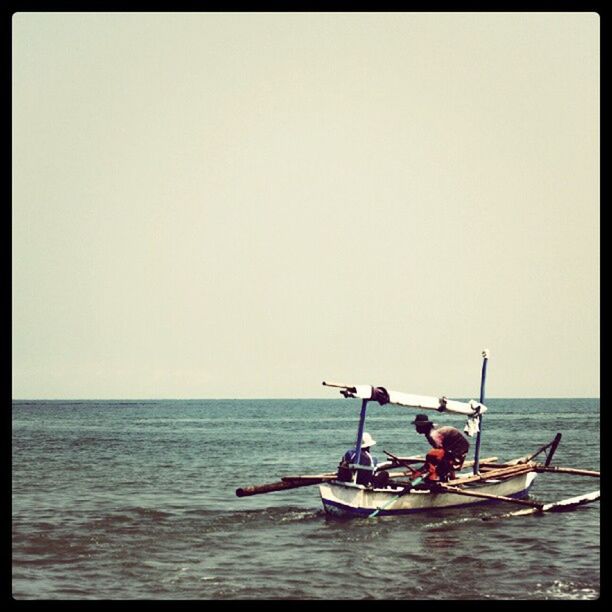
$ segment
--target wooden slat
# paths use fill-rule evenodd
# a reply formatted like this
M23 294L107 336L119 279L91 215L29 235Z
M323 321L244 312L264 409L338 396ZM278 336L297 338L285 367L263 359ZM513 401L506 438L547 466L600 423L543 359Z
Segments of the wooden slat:
M528 464L506 467L466 477L454 479L448 482L449 485L464 484L481 481L481 480L490 479L506 478L534 471L534 464L530 463Z
M425 455L415 455L417 456L403 457L398 456L397 459L407 463L416 463L425 462ZM497 461L498 457L488 457L480 461L481 465ZM469 460L464 462L463 468L470 467L474 465L474 460ZM395 457L386 451L384 451L387 455ZM385 469L393 469L393 466L390 467Z

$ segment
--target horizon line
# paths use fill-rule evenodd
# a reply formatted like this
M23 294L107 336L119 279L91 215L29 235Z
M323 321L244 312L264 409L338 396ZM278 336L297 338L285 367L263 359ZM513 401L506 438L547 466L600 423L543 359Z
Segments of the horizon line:
M217 401L221 400L242 401L264 400L285 401L326 400L343 400L346 398L334 397L224 397L162 397L154 398L150 397L128 398L115 397L103 398L64 398L60 397L50 398L24 398L12 398L12 401L125 401L132 401L136 402L141 401ZM600 396L575 395L577 396L504 396L490 397L484 401L507 399L601 399ZM466 399L471 396L460 397L458 396L452 396L459 400Z

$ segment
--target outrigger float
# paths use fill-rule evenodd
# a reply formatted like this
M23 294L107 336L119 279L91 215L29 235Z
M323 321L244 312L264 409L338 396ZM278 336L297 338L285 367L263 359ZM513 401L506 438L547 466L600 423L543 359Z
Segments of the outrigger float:
M489 351L483 351L480 396L479 401L462 402L435 397L406 394L368 385L349 385L323 381L323 385L339 389L343 397L361 399L361 407L353 463L348 465L349 477L340 479L338 472L309 475L283 476L279 482L238 488L235 494L240 497L318 484L324 509L330 515L345 517L373 517L388 515L399 515L436 509L464 507L487 502L503 502L523 506L520 510L503 515L512 516L546 512L567 511L599 499L600 490L551 503L543 503L527 499L530 489L539 473L561 473L594 477L600 477L599 471L553 466L551 462L561 438L561 433L557 433L554 439L531 454L504 462L499 462L497 457L480 458L480 452L483 416L487 410L483 400ZM476 435L474 459L465 462L462 469L472 468L445 482L428 484L414 477L413 465L425 463L425 456L400 457L385 451L389 459L373 468L373 480L376 484L376 475L386 471L388 475L385 486L358 484L356 475L365 467L359 463L368 404L373 401L377 403L463 415L467 418L466 430ZM535 462L536 457L545 454L544 462Z

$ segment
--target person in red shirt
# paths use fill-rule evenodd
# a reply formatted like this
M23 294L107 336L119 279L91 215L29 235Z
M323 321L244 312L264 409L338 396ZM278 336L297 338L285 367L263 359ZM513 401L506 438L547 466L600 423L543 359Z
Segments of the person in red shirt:
M413 422L417 433L425 435L432 448L426 455L426 461L421 471L425 473L427 482L444 482L455 477L455 471L461 469L469 449L469 443L465 436L456 428L448 426L437 427L426 415L418 414Z

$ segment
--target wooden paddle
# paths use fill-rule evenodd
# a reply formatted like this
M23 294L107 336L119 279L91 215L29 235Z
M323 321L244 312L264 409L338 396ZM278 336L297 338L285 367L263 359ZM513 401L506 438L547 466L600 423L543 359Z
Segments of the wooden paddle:
M419 473L417 472L419 471L412 467L411 466L408 462L408 460L404 460L400 458L385 450L382 451L388 456L396 463L403 466L408 468L412 473ZM389 469L395 466L389 466L391 467L386 469Z

